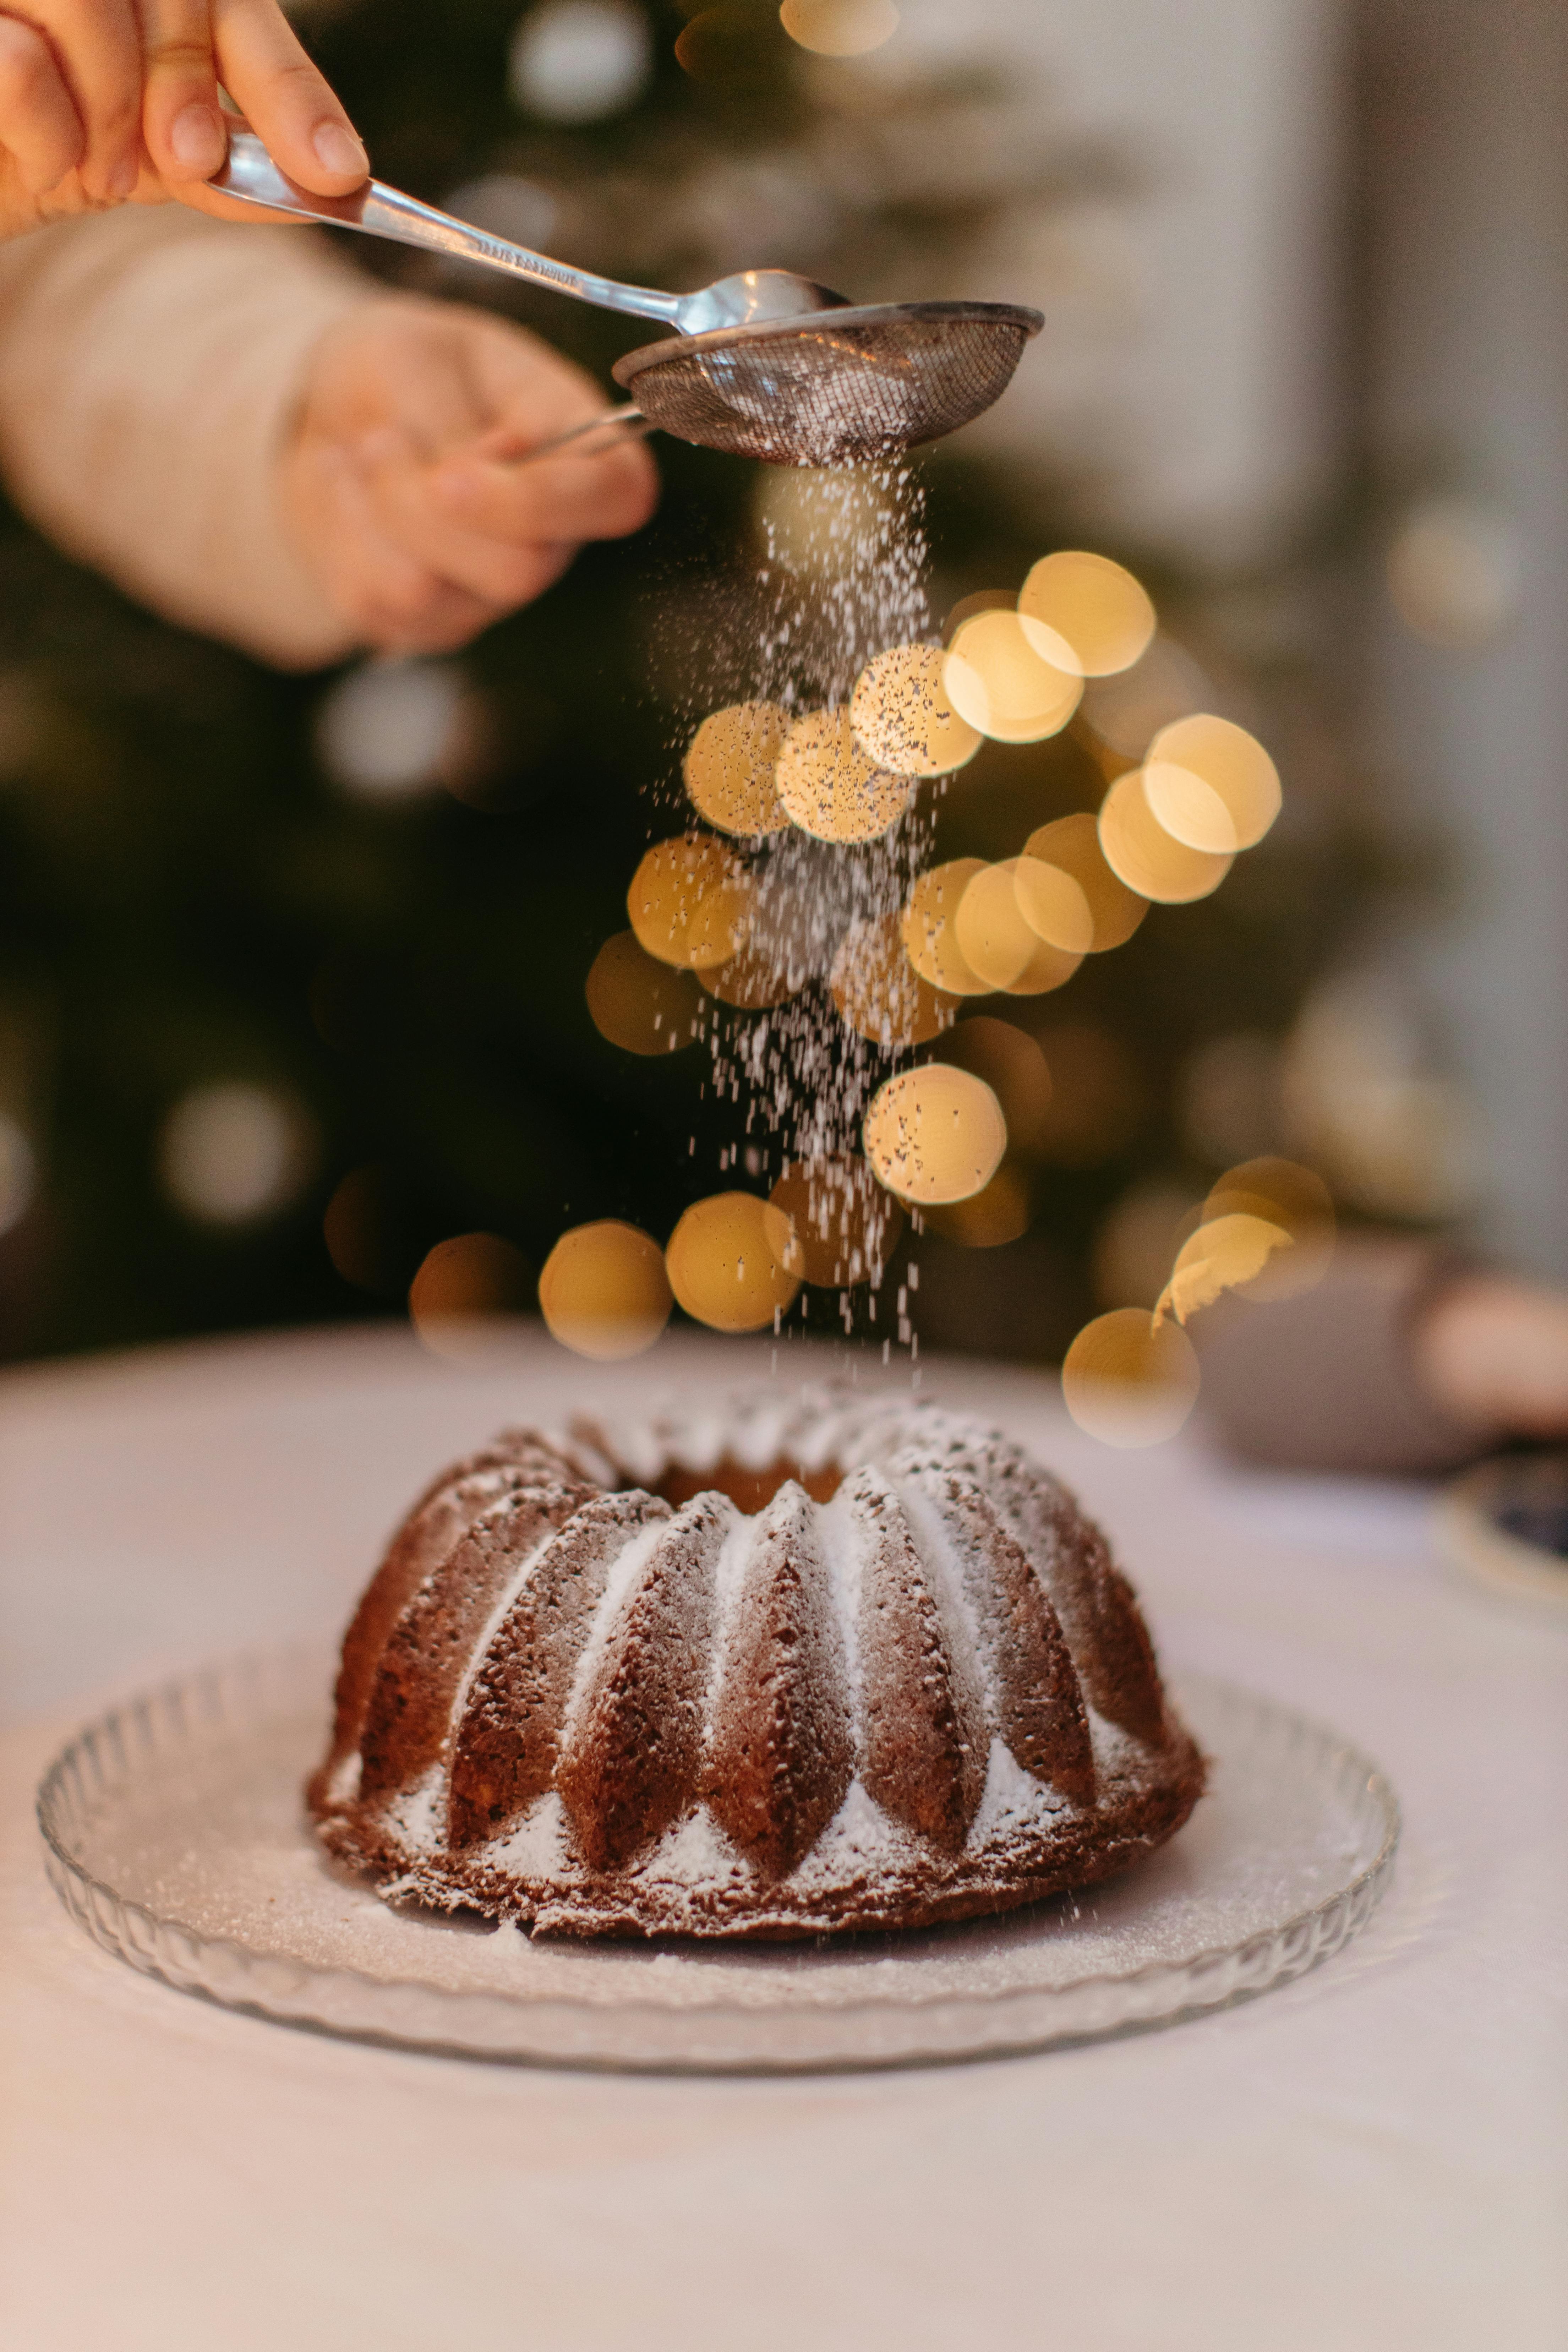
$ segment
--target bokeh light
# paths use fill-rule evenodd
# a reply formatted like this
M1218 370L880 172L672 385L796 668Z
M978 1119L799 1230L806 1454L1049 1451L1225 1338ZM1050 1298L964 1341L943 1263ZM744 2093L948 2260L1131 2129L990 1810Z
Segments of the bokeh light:
M1095 1297L1103 1307L1139 1307L1151 1313L1165 1286L1181 1244L1201 1221L1204 1204L1185 1185L1158 1178L1133 1184L1117 1199L1100 1224L1093 1244L1092 1271Z
M1230 1212L1205 1220L1182 1244L1157 1305L1155 1316L1172 1315L1184 1325L1194 1312L1215 1302L1226 1291L1244 1288L1265 1272L1277 1252L1289 1250L1292 1237L1282 1226L1250 1213Z
M763 836L781 829L789 820L774 788L774 768L789 719L775 704L747 702L715 711L702 721L685 753L682 770L687 791L699 815L720 830L731 835Z
M703 991L721 1003L738 1010L755 1011L768 1009L786 1002L798 992L798 984L783 961L752 941L734 956L718 965L698 969L696 976Z
M1009 862L1014 903L1022 919L1039 940L1077 960L1095 948L1095 919L1082 884L1061 866L1026 855Z
M508 1324L534 1307L534 1285L529 1262L515 1245L490 1232L475 1232L446 1239L428 1253L415 1276L407 1297L410 1318L417 1337L430 1352L453 1362L484 1361L506 1340Z
M985 1014L971 1015L959 1023L938 1045L931 1059L969 1072L987 1084L1000 1105L1013 1152L1035 1153L1047 1129L1054 1088L1047 1059L1034 1036L1012 1023Z
M588 972L584 992L590 1014L600 1034L619 1048L650 1057L680 1050L693 1042L700 1012L700 993L693 975L649 954L631 930L612 936L600 949Z
M274 1217L294 1202L313 1173L318 1148L314 1124L295 1097L268 1087L240 1080L195 1087L174 1105L164 1122L159 1140L159 1170L169 1199L188 1217L216 1226L245 1226Z
M978 1192L961 1202L926 1207L922 1212L923 1223L942 1236L965 1248L999 1247L1021 1237L1030 1224L1032 1209L1027 1174L1016 1162L1005 1159L989 1182Z
M37 1162L32 1143L20 1123L7 1113L0 1112L0 1236L13 1230L24 1219L36 1193Z
M909 959L919 974L932 987L949 994L961 996L988 993L991 984L973 970L958 944L955 927L957 913L969 884L985 869L985 860L965 857L933 867L916 877L901 916L901 936Z
M1175 840L1197 850L1223 856L1252 846L1267 834L1280 811L1281 796L1279 774L1269 755L1247 731L1225 719L1202 712L1170 724L1152 740L1143 771L1143 787L1149 805L1163 829Z
M829 974L829 990L843 1019L858 1034L892 1053L935 1038L953 1024L963 999L960 994L934 987L911 964L904 942L901 914L896 911L879 918L861 919L850 927L838 949Z
M1157 616L1146 591L1129 571L1108 558L1085 551L1062 551L1042 559L1031 569L1017 600L1018 613L1048 626L1069 646L1086 677L1101 677L1126 671L1143 656L1154 635Z
M910 777L933 777L959 770L976 755L984 738L954 710L942 683L942 655L938 647L908 645L885 650L868 664L857 682L849 706L852 729L862 750L886 771Z
M1212 1186L1202 1212L1205 1223L1240 1214L1261 1220L1287 1233L1291 1247L1271 1256L1242 1294L1259 1304L1300 1295L1322 1280L1336 1244L1336 1216L1330 1189L1316 1171L1276 1155L1263 1155L1234 1166Z
M1168 637L1157 635L1140 659L1129 670L1089 682L1082 704L1082 721L1107 750L1130 765L1141 762L1156 733L1174 720L1201 710L1213 698L1213 688L1194 657Z
M790 37L805 48L830 58L865 55L884 44L898 28L900 17L893 0L783 0L779 18Z
M1041 740L1059 731L1070 719L1083 693L1083 677L1070 647L1054 631L1015 612L987 610L964 621L956 632L942 664L942 681L952 708L979 732L998 741L1017 742Z
M771 1203L747 1192L732 1192L709 1197L688 1209L678 1223L666 1252L667 1271L675 1297L689 1315L716 1329L737 1334L773 1325L797 1295L803 1272L802 1255L788 1217Z
M742 866L715 839L678 837L654 845L642 858L628 891L627 903L633 931L645 950L663 962L689 968L721 964L744 946L750 921L751 892Z
M645 11L630 0L547 0L521 18L509 54L509 89L520 109L561 124L601 121L629 107L644 87L652 67L651 30Z
M598 1360L616 1360L646 1352L662 1333L674 1304L662 1251L649 1234L621 1220L602 1220L578 1226L561 1235L547 1259L539 1282L539 1303L548 1328L558 1340L577 1353Z
M326 773L350 796L369 802L398 802L439 788L447 781L462 741L465 705L471 689L459 665L439 660L388 659L366 662L340 679L321 700L315 719L315 746Z
M1122 944L1135 932L1148 910L1149 900L1133 890L1111 869L1101 847L1096 818L1080 812L1037 827L1025 845L1024 858L1060 871L1076 882L1087 903L1091 929L1089 951L1100 954ZM1026 916L1037 929L1037 907L1043 917L1053 905L1052 886L1039 886L1036 896L1037 878L1025 871L1018 893ZM1070 940L1058 937L1052 943L1068 948Z
M1015 994L1038 994L1063 984L1078 970L1083 951L1071 952L1049 943L1026 921L1016 890L1016 874L1022 861L1012 859L981 868L965 887L953 923L953 938L959 952L971 970L991 989ZM1087 906L1077 893L1083 908L1082 929L1089 929ZM1076 888L1068 877L1056 877L1068 891Z
M1500 509L1473 497L1452 493L1422 499L1404 518L1387 550L1386 574L1390 596L1404 624L1416 636L1447 651L1475 651L1495 642L1517 614L1523 589L1523 563L1517 528Z
M1100 842L1107 862L1128 887L1145 898L1166 904L1188 903L1213 893L1230 869L1234 856L1200 851L1174 840L1159 823L1145 794L1142 770L1131 770L1118 780L1108 792L1099 817Z
M386 1167L369 1163L348 1171L336 1185L322 1218L322 1236L334 1269L346 1281L374 1295L400 1297L406 1286L410 1247L395 1182Z
M770 1202L790 1221L795 1243L790 1257L809 1285L841 1289L879 1278L905 1223L901 1206L877 1182L866 1160L835 1154L812 1162L793 1162L771 1190Z
M1062 1392L1069 1413L1081 1429L1108 1445L1127 1450L1159 1444L1176 1434L1188 1417L1199 1391L1200 1377L1196 1355L1184 1331L1170 1319L1155 1324L1148 1312L1135 1307L1112 1310L1088 1324L1072 1342L1062 1368Z
M822 839L847 843L870 840L886 833L904 813L914 792L913 779L882 771L856 742L848 709L814 711L795 721L787 730L775 767L776 792L791 819L803 831Z
M963 1200L985 1187L1001 1163L1007 1146L1007 1130L1001 1106L991 1087L966 1070L939 1062L899 1074L882 1086L868 1111L864 1130L865 1150L879 1181L901 1199L922 1206Z

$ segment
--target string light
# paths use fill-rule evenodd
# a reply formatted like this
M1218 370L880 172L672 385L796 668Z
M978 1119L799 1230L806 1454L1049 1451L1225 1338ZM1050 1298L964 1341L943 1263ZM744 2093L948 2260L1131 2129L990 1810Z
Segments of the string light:
M649 954L632 931L614 935L600 949L586 978L585 995L590 1014L600 1034L625 1051L649 1057L680 1050L694 1042L700 1008L700 995L694 977Z
M1089 910L1091 933L1087 952L1103 953L1122 944L1135 932L1148 912L1149 899L1130 887L1110 866L1102 848L1096 819L1084 812L1050 822L1031 833L1025 845L1024 858L1060 871L1077 883ZM1035 878L1026 871L1019 895L1025 916L1052 943L1070 949L1074 941L1044 929L1037 919L1033 897ZM1041 912L1048 902L1042 897Z
M713 712L702 721L686 752L682 770L687 791L699 814L720 830L731 835L766 836L781 829L790 820L774 789L774 769L788 723L787 715L773 704L747 702Z
M1047 625L1069 646L1085 677L1097 677L1126 671L1142 657L1153 637L1157 621L1153 605L1139 581L1121 565L1091 551L1058 551L1041 560L1031 570L1016 602L1020 614Z
M956 916L969 884L985 869L985 860L967 858L949 861L917 877L901 916L901 938L910 961L918 973L933 988L953 996L988 993L991 985L972 968L958 944L955 929Z
M994 1174L1006 1150L1007 1131L1001 1106L991 1087L968 1071L933 1062L894 1076L880 1088L868 1111L864 1131L865 1152L879 1181L901 1199L921 1206L959 1201L981 1191Z
M771 1190L770 1202L788 1220L793 1231L795 1257L806 1283L840 1289L879 1278L905 1223L901 1207L875 1180L866 1160L834 1155L814 1162L792 1162Z
M856 741L848 709L815 711L793 722L785 735L775 766L775 788L788 815L802 831L826 840L845 843L867 841L885 834L903 814L915 790L911 778L881 771Z
M747 1192L732 1192L709 1197L685 1211L665 1253L667 1271L675 1297L689 1315L712 1328L732 1334L763 1328L794 1302L804 1268L789 1218L771 1203Z
M889 1052L902 1051L932 1039L952 1025L963 1000L961 994L933 986L911 963L904 943L901 914L897 911L879 918L860 919L849 927L828 974L830 992L840 1014L854 1032Z
M1113 783L1101 807L1099 822L1100 841L1107 862L1127 887L1147 899L1168 904L1191 902L1213 893L1235 862L1231 854L1216 855L1193 848L1173 839L1158 821L1144 793L1142 772L1134 769Z
M634 1225L616 1220L603 1220L574 1228L561 1235L547 1259L538 1285L541 1309L551 1334L574 1351L597 1360L616 1360L644 1353L661 1336L674 1303L663 1255L655 1240Z
M1014 859L982 868L966 885L953 920L952 932L958 952L974 973L992 990L1020 995L1043 993L1065 983L1079 967L1084 950L1070 951L1050 942L1026 918L1016 881L1024 861ZM1055 877L1067 891L1075 891L1082 909L1082 930L1091 929L1082 894L1068 876Z
M527 1313L533 1304L533 1285L530 1265L515 1245L492 1233L479 1232L455 1236L437 1244L424 1259L410 1287L408 1304L411 1321L418 1339L430 1352L453 1362L483 1361L505 1337L507 1322Z
M1184 1332L1172 1320L1154 1321L1145 1309L1117 1309L1094 1319L1078 1334L1068 1351L1061 1373L1064 1400L1072 1419L1089 1433L1110 1446L1124 1449L1145 1447L1173 1437L1188 1418L1199 1391L1200 1376L1196 1356Z
M1223 718L1199 713L1163 728L1151 744L1143 772L1143 788L1150 808L1164 833L1194 850L1225 856L1251 847L1267 834L1280 811L1281 794L1278 771L1264 748L1245 730Z
M661 961L688 968L722 963L744 944L752 906L743 869L730 852L711 837L680 837L655 845L641 860L628 892L627 906L634 934L646 951Z
M783 0L779 16L785 32L801 47L824 56L837 58L864 55L884 44L899 27L900 15L893 0Z
M888 771L911 777L933 777L959 770L976 755L984 738L955 711L942 683L942 654L934 646L914 646L890 648L869 663L857 682L848 709L855 737L867 755Z
M1000 741L1017 742L1042 740L1058 732L1071 718L1083 693L1083 676L1071 647L1051 629L1016 612L989 610L962 623L942 662L942 682L952 707L977 731Z

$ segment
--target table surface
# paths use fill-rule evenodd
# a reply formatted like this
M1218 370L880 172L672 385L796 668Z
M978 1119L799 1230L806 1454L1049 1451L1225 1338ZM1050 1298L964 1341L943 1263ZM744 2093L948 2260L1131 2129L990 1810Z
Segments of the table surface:
M968 2066L855 2077L686 2081L530 2071L359 2046L225 2012L142 1978L88 1942L45 1882L30 1808L35 1781L63 1736L102 1702L168 1672L253 1642L337 1628L411 1488L504 1418L558 1419L566 1404L766 1377L769 1350L691 1338L605 1375L524 1334L482 1366L449 1367L386 1328L238 1340L0 1377L0 1603L5 1632L0 1780L0 2338L21 2352L428 2352L481 2324L541 2352L764 2352L1071 2344L1091 2352L1558 2352L1568 2340L1568 2180L1563 2019L1568 1922L1568 1620L1470 1586L1437 1559L1420 1489L1242 1474L1185 1441L1142 1455L1109 1453L1073 1429L1046 1377L957 1363L926 1370L924 1391L1004 1425L1064 1474L1110 1528L1170 1655L1246 1681L1334 1726L1384 1764L1406 1811L1395 1886L1361 1939L1309 1977L1247 2004L1150 2035ZM776 1378L799 1381L807 1359L785 1349Z

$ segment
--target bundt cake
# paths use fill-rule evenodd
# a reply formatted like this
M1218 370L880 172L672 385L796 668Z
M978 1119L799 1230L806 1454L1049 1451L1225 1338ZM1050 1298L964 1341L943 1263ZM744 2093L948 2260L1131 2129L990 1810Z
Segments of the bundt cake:
M510 1431L435 1481L395 1534L344 1638L331 1748L307 1792L322 1840L336 1858L373 1874L382 1895L518 1918L542 1932L785 1937L926 1923L1005 1909L1103 1878L1173 1834L1202 1792L1204 1762L1164 1696L1139 1606L1099 1533L1063 1488L1009 1442L930 1408L814 1394L786 1408L771 1396L719 1417L672 1414L633 1427L574 1424L564 1436Z

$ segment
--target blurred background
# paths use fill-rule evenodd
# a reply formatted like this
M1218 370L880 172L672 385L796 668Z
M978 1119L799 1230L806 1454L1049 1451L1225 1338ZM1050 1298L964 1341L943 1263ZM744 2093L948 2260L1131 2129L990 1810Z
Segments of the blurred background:
M678 287L775 260L868 299L958 294L1036 303L1048 324L994 415L926 457L934 612L1018 581L1052 547L1091 546L1129 564L1156 597L1161 636L1047 743L988 746L941 801L936 855L1005 857L1033 826L1097 803L1165 719L1200 707L1233 717L1269 745L1286 785L1284 817L1211 899L1152 911L1131 942L1045 997L984 1003L1039 1044L1053 1088L1016 1131L1011 1213L920 1238L921 1344L1053 1360L1097 1308L1151 1303L1216 1171L1278 1151L1316 1167L1348 1220L1458 1233L1538 1276L1568 1279L1568 837L1558 813L1568 746L1568 16L1546 0L867 0L875 47L825 56L786 32L771 0L679 7L646 0L334 0L298 17L390 182L594 270ZM689 1202L718 1189L734 1133L705 1050L628 1054L595 1026L584 984L647 841L670 831L680 747L700 698L715 583L773 543L808 580L821 550L791 542L777 476L662 440L663 509L647 533L584 554L561 587L458 656L284 677L149 616L6 515L0 521L0 1354L43 1355L205 1331L404 1312L414 1274L452 1235L493 1234L496 1302L517 1307L563 1227L616 1215L664 1238ZM647 330L364 239L355 265L525 320L599 374Z

